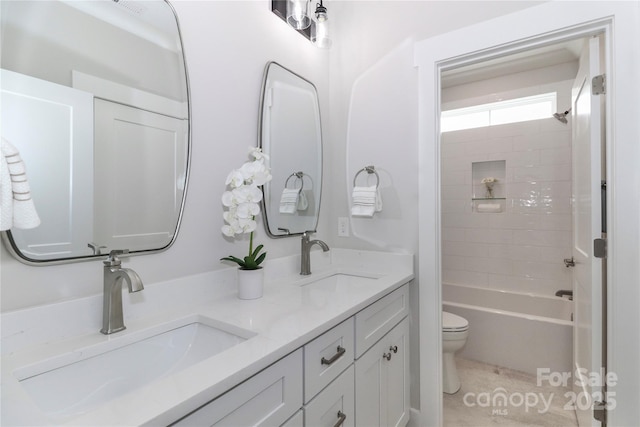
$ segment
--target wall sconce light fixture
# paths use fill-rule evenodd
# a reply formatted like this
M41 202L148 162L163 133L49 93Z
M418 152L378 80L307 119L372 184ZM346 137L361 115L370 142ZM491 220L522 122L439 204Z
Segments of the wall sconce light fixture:
M295 30L301 30L305 29L309 27L311 23L311 19L309 15L309 0L287 0L287 11L286 15L288 24L292 26Z
M326 7L324 7L322 0L320 0L316 7L314 18L311 23L311 40L318 48L329 48L331 45L331 40L329 37L329 27L327 11Z
M312 14L309 13L310 4L312 0L272 0L272 11L278 16L286 22L293 28L320 48L328 48L332 45L329 36L329 27L327 9L323 4L323 0L316 4L315 12Z

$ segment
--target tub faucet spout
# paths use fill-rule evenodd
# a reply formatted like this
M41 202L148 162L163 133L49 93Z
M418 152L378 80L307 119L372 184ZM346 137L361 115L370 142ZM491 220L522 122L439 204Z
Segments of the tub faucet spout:
M301 268L300 275L311 275L310 262L310 250L312 246L316 244L320 246L324 252L330 251L328 245L324 242L320 240L310 240L309 235L312 231L307 231L303 233L301 243Z
M126 282L130 293L137 292L144 289L142 281L136 272L131 269L121 267L121 261L117 255L129 252L126 250L112 250L107 260L104 261L103 325L100 332L104 334L111 334L126 329L123 318L122 289L123 282Z
M571 290L558 290L555 294L555 296L562 297L567 295L569 300L573 300L573 291Z

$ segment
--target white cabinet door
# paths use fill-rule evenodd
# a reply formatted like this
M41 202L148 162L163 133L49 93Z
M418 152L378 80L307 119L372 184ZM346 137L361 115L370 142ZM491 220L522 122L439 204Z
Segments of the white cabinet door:
M387 336L387 340L389 344L387 354L391 354L390 360L385 359L386 371L386 419L383 426L405 426L409 420L410 415L409 410L409 384L410 380L409 373L409 329L408 318L404 318L406 319L393 329Z
M354 368L352 364L351 366L329 385L308 404L305 408L305 427L332 427L336 426L347 427L355 427L354 379Z
M302 350L299 349L239 385L233 389L173 424L173 426L236 426L240 427L261 426L278 426L284 423L302 407Z
M356 420L357 425L370 427L377 426L389 427L394 426L405 426L409 419L409 336L408 319L405 318L361 357L355 362Z

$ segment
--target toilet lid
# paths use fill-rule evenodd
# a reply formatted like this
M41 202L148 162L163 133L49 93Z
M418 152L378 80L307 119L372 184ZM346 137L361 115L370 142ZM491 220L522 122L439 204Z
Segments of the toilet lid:
M443 311L442 314L442 318L443 330L452 331L460 331L468 329L468 321L464 318L455 314Z

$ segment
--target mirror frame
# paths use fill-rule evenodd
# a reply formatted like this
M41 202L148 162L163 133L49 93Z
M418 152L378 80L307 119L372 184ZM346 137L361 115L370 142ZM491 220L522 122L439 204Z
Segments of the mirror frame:
M189 181L191 165L192 147L192 116L191 95L189 75L182 33L178 16L172 4L167 0L161 0L169 7L175 19L177 34L182 53L182 58L185 74L185 85L187 100L186 104L188 117L187 126L187 148L185 172L185 184L178 216L176 223L175 232L170 242L161 248L151 249L136 250L120 255L121 258L132 256L144 255L162 252L167 250L173 245L177 238L182 221L183 213L189 186ZM3 242L9 253L21 263L32 266L45 266L67 264L86 261L101 260L109 254L93 255L45 260L38 260L26 257L21 252L15 243L10 230L6 230L1 232Z
M320 137L320 145L319 149L320 161L320 167L319 176L321 188L318 200L318 211L315 219L315 223L313 229L290 233L282 234L273 234L270 229L267 212L265 185L262 186L263 197L261 203L263 217L265 230L267 234L270 238L282 238L300 236L306 232L311 232L316 233L319 221L322 198L323 171L324 167L323 151L322 121L318 93L316 86L310 81L286 67L275 61L268 61L264 69L263 78L261 89L260 103L258 123L258 146L263 150L263 140L262 136L263 124L265 93L267 83L269 67L274 64L289 72L312 86L316 94L316 101L318 104L318 113Z

